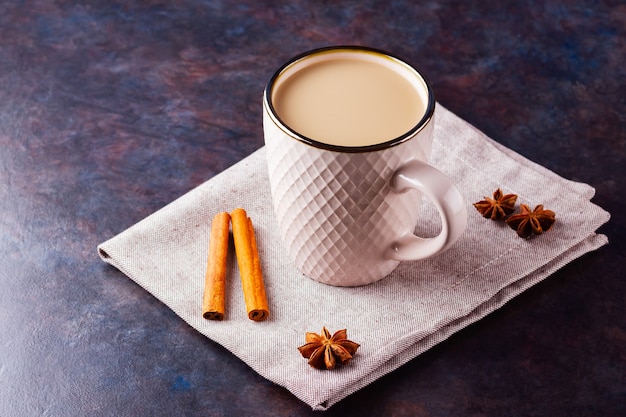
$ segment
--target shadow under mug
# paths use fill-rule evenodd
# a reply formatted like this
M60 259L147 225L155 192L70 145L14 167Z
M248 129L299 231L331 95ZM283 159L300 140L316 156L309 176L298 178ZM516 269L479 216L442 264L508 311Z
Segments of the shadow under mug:
M303 274L322 283L338 286L365 285L381 279L393 271L401 262L425 259L446 250L460 238L467 225L466 202L446 175L428 164L433 138L435 99L429 82L415 69L403 61L385 52L366 47L340 46L313 50L293 58L278 69L269 81L264 93L263 125L272 198L281 237L291 259ZM428 196L441 217L441 229L436 237L422 238L413 233L418 223L422 195ZM405 112L404 98L419 104L405 118L408 124L400 134L393 132L400 122L387 123L400 107ZM294 118L286 112L283 101L290 99L289 106L301 107ZM378 124L390 124L391 137L377 132ZM315 132L316 127L327 128L328 138L336 130L342 131L337 138L327 140L326 131ZM295 97L285 98L297 87L304 88ZM411 96L395 98L393 94L407 95ZM373 137L367 137L371 131L376 131ZM352 134L350 141L342 139ZM391 96L377 97L391 92ZM331 123L339 123L335 130ZM304 117L303 125L297 118ZM308 121L312 130L305 126Z

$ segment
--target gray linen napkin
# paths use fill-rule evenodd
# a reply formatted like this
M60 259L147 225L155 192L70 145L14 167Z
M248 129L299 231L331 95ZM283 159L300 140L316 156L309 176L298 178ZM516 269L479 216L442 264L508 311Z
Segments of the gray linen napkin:
M607 237L594 231L609 219L609 213L590 202L595 190L588 185L567 180L500 145L438 104L431 163L452 178L467 199L469 220L465 235L447 252L424 261L404 263L385 279L365 287L341 288L324 285L302 276L290 262L278 236L269 190L264 149L259 150L98 247L101 258L120 270L164 303L195 329L228 349L264 377L287 389L315 409L323 410L415 357L459 330L483 317L574 259L607 243ZM220 322L202 319L201 307L211 219L218 211L230 211L237 207L245 207L255 226L271 317L265 322L253 322L247 318L234 252L231 244L225 320ZM518 202L534 207L538 203L556 212L557 221L550 232L529 240L520 239L506 224L482 218L470 204L490 195L498 186L506 193L518 193ZM348 338L362 345L349 365L322 372L309 367L298 351L307 331L320 332L324 325L331 331L347 328ZM439 217L429 203L422 206L424 221L417 229L418 233L436 233Z

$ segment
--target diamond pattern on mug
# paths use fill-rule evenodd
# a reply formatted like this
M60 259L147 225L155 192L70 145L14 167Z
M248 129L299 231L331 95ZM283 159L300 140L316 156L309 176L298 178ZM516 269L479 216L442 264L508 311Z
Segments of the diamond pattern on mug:
M314 274L322 282L331 284L349 281L357 284L371 281L371 277L389 272L397 262L381 260L382 255L391 243L390 239L397 238L403 229L412 230L412 225L399 225L396 219L413 219L420 202L418 194L413 198L390 196L389 179L404 156L396 151L382 157L380 152L372 153L346 154L314 149L295 140L273 140L265 133L274 204L285 246L296 263L306 275ZM376 263L358 262L359 259L378 259Z

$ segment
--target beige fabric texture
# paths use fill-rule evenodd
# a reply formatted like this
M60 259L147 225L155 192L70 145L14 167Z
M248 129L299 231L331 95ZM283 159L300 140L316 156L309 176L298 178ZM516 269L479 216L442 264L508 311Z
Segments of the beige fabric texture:
M328 286L304 277L291 263L279 238L270 195L264 147L98 247L100 256L159 299L196 330L229 350L265 378L287 389L314 409L323 410L396 368L491 312L574 259L609 242L606 236L594 233L598 227L609 220L609 213L590 202L595 190L586 184L569 181L500 145L438 103L431 164L448 175L467 199L468 227L462 238L449 250L427 260L403 263L392 273L381 281L363 287L345 288ZM247 319L239 275L231 242L229 253L225 320L220 322L203 319L201 310L211 219L219 211L230 211L238 207L244 207L254 223L270 309L270 318L262 323ZM505 223L483 219L471 204L493 193L499 187L506 193L519 194L518 202L533 207L539 203L556 212L557 222L549 232L527 240L520 238ZM331 371L312 369L296 348L304 343L305 331L320 332L324 325L331 331L347 328L349 339L362 344L352 361ZM417 234L433 234L439 229L438 215L431 204L425 203L421 209L422 220L416 229Z

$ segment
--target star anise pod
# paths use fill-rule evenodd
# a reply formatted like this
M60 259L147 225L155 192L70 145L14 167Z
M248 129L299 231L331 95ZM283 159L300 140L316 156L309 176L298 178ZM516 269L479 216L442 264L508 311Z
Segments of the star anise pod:
M537 205L534 210L531 211L527 205L521 203L521 212L517 214L510 216L506 221L509 226L517 231L518 235L523 238L528 238L534 235L538 235L549 230L555 222L555 213L550 210L545 210L542 205Z
M324 327L321 334L307 332L305 336L306 344L297 348L303 357L309 359L308 364L313 367L319 369L334 369L338 361L343 366L350 361L360 345L347 339L347 333L346 329L340 330L336 332L331 336L329 331Z
M476 209L486 218L489 218L493 220L499 220L504 218L513 212L515 203L517 199L517 194L508 194L504 195L499 187L493 194L493 199L485 196L484 199L473 204Z

